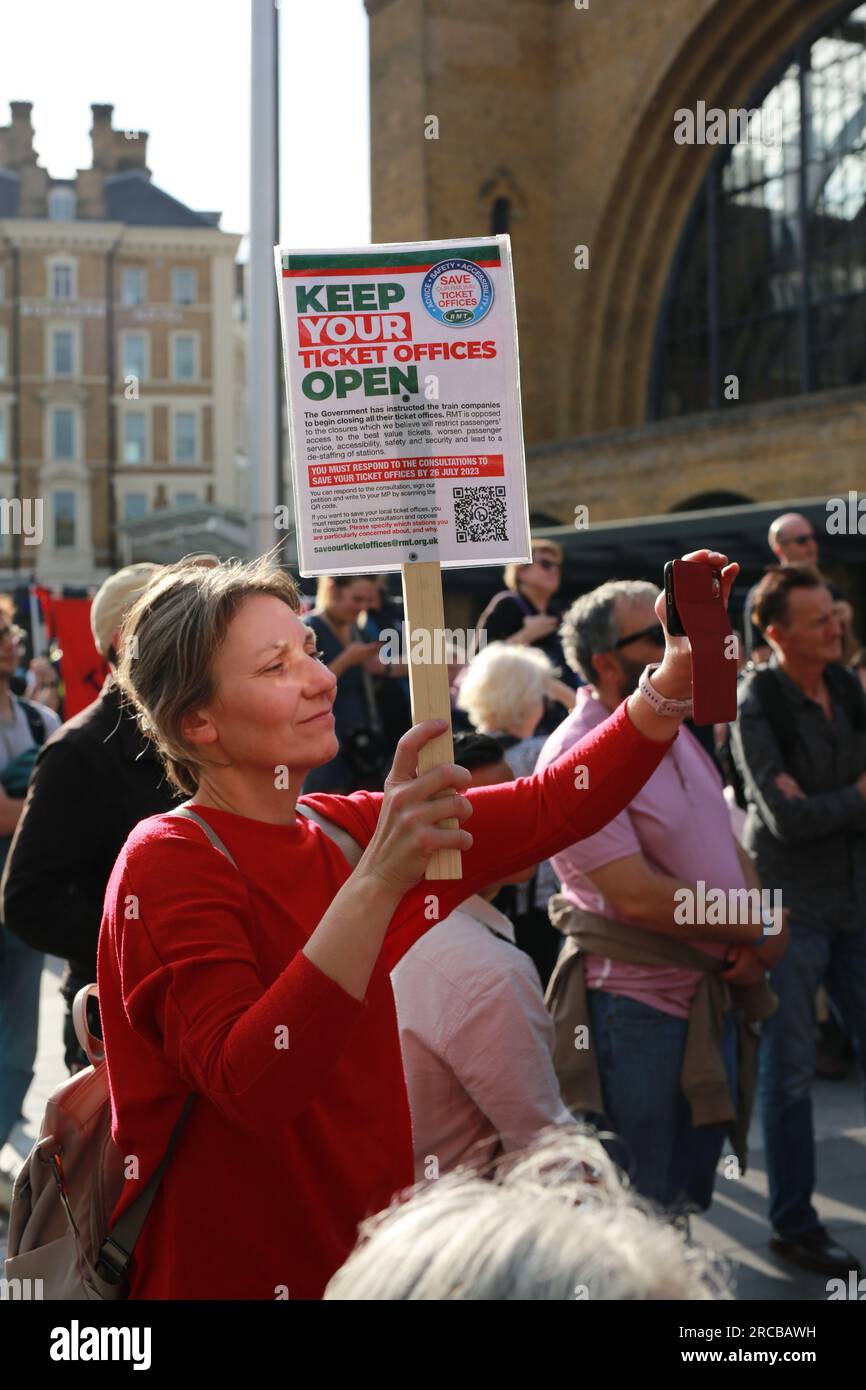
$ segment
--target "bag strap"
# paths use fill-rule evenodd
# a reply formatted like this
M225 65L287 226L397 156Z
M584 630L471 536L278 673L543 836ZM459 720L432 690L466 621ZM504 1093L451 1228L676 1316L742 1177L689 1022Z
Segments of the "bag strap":
M829 663L824 672L825 680L832 695L836 697L845 710L846 714L854 729L860 731L866 728L866 703L859 680L853 671L839 663Z
M317 824L330 839L337 845L352 868L356 866L362 856L364 849L349 833L321 814L310 807L297 803L295 810Z
M115 1222L100 1249L94 1280L103 1295L115 1298L117 1284L126 1280L136 1243L149 1213L195 1098L191 1093L186 1099L171 1134L164 1156L142 1192ZM325 817L307 807L299 805L295 809L315 823L337 844L352 867L357 863L363 852L361 845L350 835ZM214 848L237 869L237 863L220 838L206 820L185 804L165 814L194 821L203 831Z
M363 853L363 847L346 831L312 808L298 803L296 807L296 811L317 824L323 831L341 850L351 867L355 867ZM223 842L207 821L190 808L187 803L166 814L191 820L200 826L214 848L224 855L234 867L238 867L232 855Z
M770 666L757 671L753 677L753 686L764 714L778 742L783 763L788 763L798 742L798 737L795 719L787 703L779 680L774 669Z
M136 1244L153 1203L195 1098L193 1093L186 1097L183 1107L170 1136L165 1154L144 1189L115 1222L101 1246L94 1271L97 1286L103 1297L116 1298L116 1285L125 1281ZM102 1285L108 1285L108 1295Z
M91 1274L103 1297L116 1298L117 1285L126 1281L136 1244L156 1196L195 1098L194 1093L187 1096L171 1134L163 1157L144 1189L112 1226L100 1249L95 1269ZM185 804L165 814L195 821L203 831L214 848L219 852L237 869L236 862L220 838L205 819Z
M30 733L37 748L42 746L46 738L46 724L35 702L16 696L15 701L22 709L25 715Z
M237 869L237 864L233 857L216 832L204 818L191 809L189 805L186 803L181 806L165 814L191 820L197 824L203 831L213 847L219 852Z

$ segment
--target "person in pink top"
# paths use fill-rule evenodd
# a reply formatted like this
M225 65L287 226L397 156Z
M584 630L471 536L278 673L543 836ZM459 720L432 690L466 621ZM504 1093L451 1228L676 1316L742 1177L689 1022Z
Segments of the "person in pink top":
M710 889L735 890L761 888L753 863L734 837L718 770L695 736L685 728L672 744L659 767L626 808L596 833L557 853L552 860L565 897L579 909L684 940L711 956L724 959L743 936L742 924L700 925L700 906ZM595 1047L606 1120L621 1141L617 1151L638 1190L669 1209L707 1209L725 1133L725 1125L692 1126L690 1108L680 1083L690 1006L702 977L700 971L670 966L636 964L589 954L584 962L592 1043ZM565 617L562 634L567 658L588 683L579 689L574 710L548 739L539 756L536 772L548 768L606 718L636 689L643 667L661 658L665 637L655 609L659 589L646 581L611 581L576 600ZM728 1014L721 1046L731 1084L735 1084L736 1038L732 1017ZM678 920L685 916L683 888L693 894L696 911L691 924Z

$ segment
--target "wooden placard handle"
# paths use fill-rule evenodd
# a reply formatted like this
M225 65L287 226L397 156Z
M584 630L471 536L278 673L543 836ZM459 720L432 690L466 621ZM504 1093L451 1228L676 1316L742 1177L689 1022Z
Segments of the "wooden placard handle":
M425 745L418 757L418 773L422 774L443 763L452 761L454 757L448 672L444 647L444 613L440 562L412 562L401 566L404 603L405 646L408 653L412 720L414 724L427 719L448 719L449 726L443 734ZM426 871L426 879L458 880L462 878L462 858L459 849L447 849L434 852ZM430 655L430 661L412 661L413 634L423 631L428 635L426 641L419 637L416 649L419 655ZM442 829L458 828L459 822L452 817L440 823Z

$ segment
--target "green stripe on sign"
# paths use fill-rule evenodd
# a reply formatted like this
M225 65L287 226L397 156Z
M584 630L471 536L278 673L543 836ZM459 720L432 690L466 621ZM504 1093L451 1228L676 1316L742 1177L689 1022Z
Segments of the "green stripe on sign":
M425 266L452 259L481 259L501 264L500 248L495 245L482 245L473 247L456 247L441 251L388 252L322 255L284 255L282 259L282 269L317 271L327 269L354 268L362 265L372 267L416 267Z

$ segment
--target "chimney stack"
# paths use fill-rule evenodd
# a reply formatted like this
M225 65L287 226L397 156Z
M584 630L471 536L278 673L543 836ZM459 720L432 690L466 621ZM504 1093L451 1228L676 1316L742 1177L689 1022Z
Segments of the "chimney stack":
M31 117L32 102L14 101L10 103L11 124L0 129L0 167L12 170L18 170L27 165L37 165L38 157L33 145L33 129Z
M121 172L131 169L140 169L150 178L150 172L146 165L147 133L142 131L113 129L113 106L109 104L92 104L93 125L91 129L92 151L92 167L105 175Z

